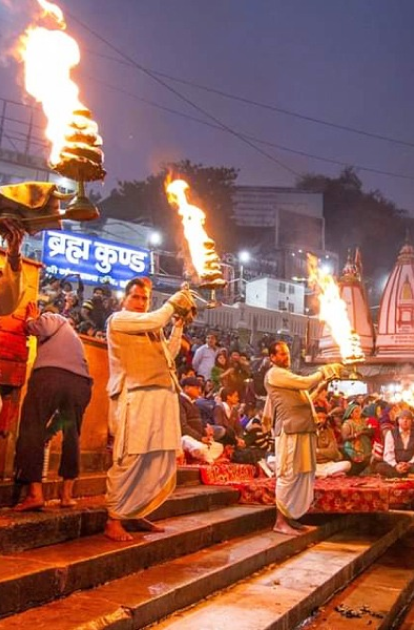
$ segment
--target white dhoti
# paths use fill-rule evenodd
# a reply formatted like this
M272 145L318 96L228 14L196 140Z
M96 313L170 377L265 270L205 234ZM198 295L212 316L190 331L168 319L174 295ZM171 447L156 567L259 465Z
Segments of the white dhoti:
M183 452L187 452L194 458L208 463L212 463L222 455L224 448L223 444L213 441L209 444L206 444L188 435L184 435L181 440Z
M325 478L331 476L343 475L347 473L351 468L351 462L346 460L338 461L339 462L330 461L322 463L317 463L316 470L316 478Z
M106 501L109 518L118 520L143 518L152 512L163 503L174 490L176 486L176 451L156 451L146 454L125 456L121 463L114 463L107 474L107 490Z
M286 518L297 519L307 512L313 500L316 463L316 437L315 433L287 434L283 432L275 439L276 473L276 507Z
M111 401L111 429L115 434L113 460L113 464L107 474L107 491L106 500L109 517L118 520L143 518L164 502L176 487L176 457L181 448L178 395L175 391L161 388L141 388L130 392L123 391L115 402Z

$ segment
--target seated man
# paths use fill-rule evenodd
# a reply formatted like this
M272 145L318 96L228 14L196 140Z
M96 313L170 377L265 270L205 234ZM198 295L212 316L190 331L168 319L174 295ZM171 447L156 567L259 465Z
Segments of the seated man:
M399 414L397 418L397 427L387 432L385 436L383 462L378 462L375 468L375 472L386 477L403 477L410 473L414 473L414 438L413 415L409 409L404 409Z
M214 428L209 424L203 425L199 409L195 403L196 399L201 396L201 383L197 377L187 377L180 382L183 390L180 394L180 420L182 435L181 441L183 451L189 453L193 458L210 463L214 462L223 452L224 448L222 444L214 441Z
M320 407L316 406L315 410L317 417L316 448L316 478L323 478L337 476L346 474L351 468L351 462L344 460L339 450L333 429L328 425L328 415L324 406Z

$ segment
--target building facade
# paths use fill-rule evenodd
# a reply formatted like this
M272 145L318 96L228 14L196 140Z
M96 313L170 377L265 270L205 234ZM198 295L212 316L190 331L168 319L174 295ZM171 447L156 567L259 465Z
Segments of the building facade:
M234 221L240 228L252 231L257 235L263 234L263 248L267 249L266 256L273 255L275 264L275 276L288 281L294 278L308 278L307 266L306 253L310 251L322 260L329 262L332 272L338 272L338 258L336 254L325 250L325 224L323 214L323 194L288 188L264 186L237 186L234 193ZM260 251L260 242L256 249Z

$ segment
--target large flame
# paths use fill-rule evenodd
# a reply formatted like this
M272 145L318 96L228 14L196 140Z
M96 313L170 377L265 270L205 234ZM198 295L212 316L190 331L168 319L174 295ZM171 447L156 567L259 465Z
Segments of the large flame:
M66 24L62 10L57 5L53 3L48 0L38 0L39 5L43 8L46 15L52 15L63 29L66 28Z
M189 203L185 192L189 189L189 185L183 180L177 179L166 183L166 190L169 202L178 207L178 213L182 218L184 233L195 272L202 281L209 278L221 279L223 283L219 258L214 249L214 243L207 233L204 227L206 216L205 212L198 207Z
M344 363L352 363L363 360L364 356L363 352L361 348L359 335L352 328L348 315L346 303L341 297L339 287L332 275L319 268L316 256L308 253L309 286L313 288L318 295L320 307L319 319L325 322L329 327L334 341L338 344L341 356Z
M52 144L50 161L53 166L58 163L61 151L65 144L65 133L72 120L74 112L85 109L79 99L79 88L70 77L71 70L80 63L80 51L77 42L62 29L66 27L62 11L57 5L46 0L37 0L48 18L53 20L57 27L51 30L41 26L31 26L21 38L19 49L20 55L25 65L25 88L38 102L42 103L43 109L48 119L46 135Z

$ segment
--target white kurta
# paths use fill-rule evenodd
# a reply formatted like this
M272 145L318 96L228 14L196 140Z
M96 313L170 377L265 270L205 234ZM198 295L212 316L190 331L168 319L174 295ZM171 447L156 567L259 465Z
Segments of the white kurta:
M178 392L175 384L174 359L179 350L182 328L174 327L169 341L163 341L165 360L162 366L172 377L170 387L137 387L128 391L126 367L111 350L111 335L114 331L125 335L117 335L117 343L125 344L123 351L133 350L130 343L131 335L149 332L162 332L161 328L167 323L173 312L171 305L166 304L153 313L138 313L127 311L116 312L110 319L108 330L108 343L110 367L110 389L116 387L119 395L110 401L110 430L114 436L113 464L107 475L107 507L110 518L122 520L144 517L161 505L174 489L176 484L176 453L181 450L181 432L179 418ZM139 361L141 357L137 356L134 360Z
M178 393L175 384L175 368L174 359L180 348L182 328L174 326L169 340L164 342L164 350L169 371L172 377L171 388L150 387L138 387L130 391L126 391L126 368L111 352L111 332L126 333L120 338L128 350L131 334L158 331L170 320L173 310L169 303L165 305L153 313L138 313L127 311L116 312L110 319L108 330L108 340L110 381L119 383L120 396L110 402L109 419L110 432L115 436L114 451L114 459L118 459L124 455L140 454L157 450L180 450L181 434L179 415ZM137 356L134 360L138 361L143 358Z

